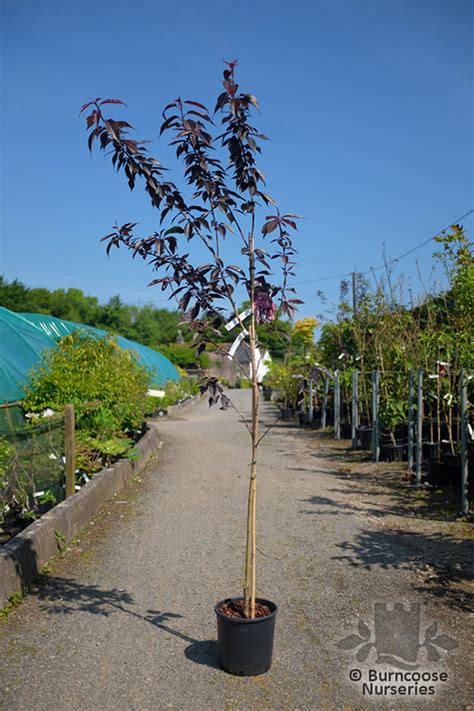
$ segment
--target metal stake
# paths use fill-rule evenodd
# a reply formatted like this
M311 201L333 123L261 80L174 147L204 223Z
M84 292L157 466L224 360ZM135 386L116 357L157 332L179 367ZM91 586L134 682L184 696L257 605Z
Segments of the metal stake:
M416 439L416 484L418 487L421 483L422 448L422 433L423 411L423 370L419 367L417 375L417 416Z
M408 470L411 474L413 470L414 436L413 438L414 432L414 373L413 369L409 369L409 382L408 405Z
M329 385L329 380L327 376L325 376L324 381L323 398L321 418L321 427L323 430L326 426L327 414L327 405Z
M462 514L467 515L469 511L468 494L468 463L467 440L468 429L467 396L467 384L464 370L461 370L460 377L460 398L461 432L461 469L462 473L461 488L461 496Z
M338 370L335 371L334 390L334 438L338 440L340 439L340 379L340 375Z
M314 392L313 384L313 380L310 374L309 378L308 391L308 405L307 420L310 425L313 423L313 390Z
M379 370L377 369L372 371L372 446L372 460L379 463L380 452L379 435Z
M356 369L352 374L352 410L351 429L352 445L352 449L357 449L357 438L358 416L358 372Z

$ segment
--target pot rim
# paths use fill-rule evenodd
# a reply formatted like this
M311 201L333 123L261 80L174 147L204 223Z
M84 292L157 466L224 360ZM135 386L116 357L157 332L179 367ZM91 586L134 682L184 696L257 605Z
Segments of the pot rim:
M274 602L264 598L256 597L256 602L263 604L266 604L274 608L270 615L265 616L252 619L246 618L236 618L230 617L222 613L218 608L225 602L243 600L243 596L238 596L236 597L228 597L219 601L214 607L216 615L230 622L238 624L255 624L269 620L277 614L278 606Z

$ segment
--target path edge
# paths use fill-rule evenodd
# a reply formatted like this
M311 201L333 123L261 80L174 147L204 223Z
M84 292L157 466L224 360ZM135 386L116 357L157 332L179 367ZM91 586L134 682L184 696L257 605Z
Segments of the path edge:
M0 608L7 604L12 593L22 593L33 581L41 571L44 565L78 534L81 529L91 521L105 502L124 487L145 468L151 458L157 455L161 447L161 439L154 423L150 423L151 427L136 445L137 457L133 462L123 458L114 464L95 473L88 483L75 494L53 508L14 537L0 548Z

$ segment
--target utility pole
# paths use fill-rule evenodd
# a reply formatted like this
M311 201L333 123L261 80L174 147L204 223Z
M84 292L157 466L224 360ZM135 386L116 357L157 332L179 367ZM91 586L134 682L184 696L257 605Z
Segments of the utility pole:
M352 272L351 274L352 280L352 291L353 313L355 317L357 314L357 303L356 282L356 272Z

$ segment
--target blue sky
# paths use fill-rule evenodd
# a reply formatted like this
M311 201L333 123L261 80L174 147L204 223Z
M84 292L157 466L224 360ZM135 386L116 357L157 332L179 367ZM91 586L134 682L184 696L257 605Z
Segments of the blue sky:
M141 0L34 2L2 0L2 170L1 273L34 286L58 288L78 287L103 301L118 292L126 303L165 305L160 290L145 287L154 276L147 266L115 251L109 259L99 239L115 222L138 221L144 233L156 227L156 214L138 189L131 194L122 175L116 176L103 154L88 155L84 120L77 115L82 103L96 96L122 98L129 108L112 109L111 114L131 121L140 138L157 139L163 106L178 95L213 106L221 87L222 59L239 59L238 77L241 88L258 96L262 110L256 124L272 141L265 143L261 166L267 178L268 190L284 210L306 215L297 235L299 295L305 302L300 315L311 315L322 311L315 292L323 288L330 302L337 299L339 279L327 278L354 270L363 271L382 263L383 244L389 257L398 257L473 207L473 3L454 0L442 2L397 0L312 2L285 1L145 2ZM433 245L427 245L400 263L415 293L420 289L415 260L426 280L431 270ZM154 154L170 167L176 167L164 138L152 147ZM473 214L463 222L472 238Z

